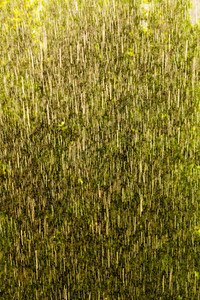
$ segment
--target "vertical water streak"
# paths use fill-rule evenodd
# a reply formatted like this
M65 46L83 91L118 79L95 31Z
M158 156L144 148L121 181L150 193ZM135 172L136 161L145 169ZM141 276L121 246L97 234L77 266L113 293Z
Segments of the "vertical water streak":
M193 25L198 23L198 21L200 17L200 0L194 0L192 1L193 5L192 9L190 9L190 11L191 21Z

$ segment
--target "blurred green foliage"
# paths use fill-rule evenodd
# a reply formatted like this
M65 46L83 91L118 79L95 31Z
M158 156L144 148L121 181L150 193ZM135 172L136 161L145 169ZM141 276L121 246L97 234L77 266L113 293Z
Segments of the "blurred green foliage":
M1 1L0 20L1 27L0 108L0 195L1 203L0 226L0 299L199 299L199 193L200 163L199 114L200 108L199 87L199 26L192 27L189 18L189 1L154 1L155 10L150 10L146 18L141 8L142 1L57 1L42 2L43 8L37 1ZM148 22L147 30L142 25L143 21Z

